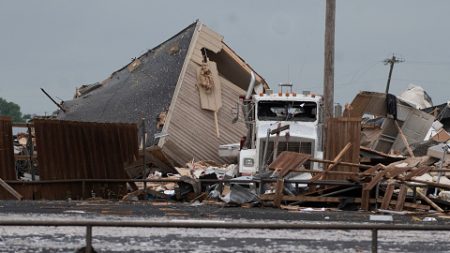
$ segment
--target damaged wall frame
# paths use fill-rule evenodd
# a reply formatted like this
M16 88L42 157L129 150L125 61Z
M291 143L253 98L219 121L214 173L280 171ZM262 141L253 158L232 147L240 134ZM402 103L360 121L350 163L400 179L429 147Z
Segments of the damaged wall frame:
M426 136L435 118L434 116L425 112L415 108L392 95L389 96L391 100L389 108L386 94L382 93L362 91L355 97L350 106L346 108L344 115L361 118L366 114L372 115L376 117L382 117L383 121L379 131L368 140L365 145L370 148L387 154L392 153L402 153L406 150L411 154L408 146L414 144L422 142Z

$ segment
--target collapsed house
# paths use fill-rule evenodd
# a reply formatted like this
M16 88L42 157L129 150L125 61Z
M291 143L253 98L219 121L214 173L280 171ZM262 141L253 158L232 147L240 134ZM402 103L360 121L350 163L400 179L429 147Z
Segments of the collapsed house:
M240 96L245 95L253 69L224 42L222 36L201 23L197 21L158 46L148 51L114 73L108 78L101 82L77 88L74 99L63 103L63 109L58 112L57 118L63 120L93 122L110 122L135 123L139 125L140 133L144 132L145 146L150 147L153 154L146 158L158 164L175 165L181 165L190 160L211 160L219 162L228 162L217 154L219 145L237 142L247 132L243 119L234 120L233 112L238 113L239 108L238 104ZM256 74L257 89L263 90L268 87L262 76Z
M136 173L125 169L140 163L140 171L147 167L166 168L166 172L176 172L173 167L192 160L212 160L222 163L228 160L219 156L218 148L222 144L234 143L247 133L244 120L238 117L240 96L245 95L252 76L256 79L255 90L262 91L268 87L263 78L259 75L223 41L224 37L197 21L160 45L135 58L127 65L111 74L106 80L77 88L73 99L61 103L56 119L37 119L23 127L32 128L36 139L21 148L33 151L28 155L14 154L12 141L5 149L12 151L1 155L2 161L10 161L2 169L1 177L15 188L0 192L2 196L31 199L61 199L68 198L81 199L87 197L89 190L98 197L122 196L129 188L137 189L133 182L126 186L127 179L136 178ZM10 128L15 125L8 119L4 119L5 129L1 128L0 135L6 139L11 138ZM32 180L26 183L20 179L22 171L32 173ZM17 174L14 167L20 159L26 163ZM46 183L50 181L59 179L59 183ZM138 142L142 149L138 153ZM141 152L147 146L145 155ZM38 164L38 170L32 167Z

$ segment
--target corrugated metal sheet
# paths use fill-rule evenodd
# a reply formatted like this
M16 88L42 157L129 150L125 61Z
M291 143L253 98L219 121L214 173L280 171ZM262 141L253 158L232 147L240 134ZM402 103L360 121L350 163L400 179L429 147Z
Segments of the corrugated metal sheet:
M343 157L342 161L344 162L359 163L360 149L361 119L357 118L347 118L343 117L341 118L332 118L328 120L327 125L327 140L325 148L325 152L324 157L329 160L333 160L346 145L349 141L352 145L351 148L347 151ZM332 170L339 171L357 172L359 168L355 167L345 166L340 165ZM344 175L327 175L327 179L343 179Z
M35 119L34 123L39 166L40 180L68 179L107 179L128 178L123 166L125 162L132 162L138 154L138 144L137 127L135 124L101 123L78 122L54 120Z
M0 116L0 177L4 180L9 180L16 179L15 166L14 153L13 148L12 123L11 118L7 117Z

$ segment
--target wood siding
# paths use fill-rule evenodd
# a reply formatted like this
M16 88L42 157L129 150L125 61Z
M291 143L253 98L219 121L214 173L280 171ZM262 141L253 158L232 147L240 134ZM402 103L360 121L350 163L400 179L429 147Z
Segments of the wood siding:
M202 48L206 48L212 51L212 52L217 53L221 51L223 47L222 40L223 40L223 36L215 32L206 26L205 25L201 25L198 32L199 32L198 36L191 59L194 62L200 65L201 64L203 59L202 52Z
M233 117L233 108L236 108L239 96L245 94L244 90L238 87L221 76L220 77L222 88L222 107L218 112L218 120L220 133L220 137L216 137L216 130L214 120L214 112L201 109L199 93L197 86L197 75L198 65L191 61L188 65L186 72L173 108L170 123L167 129L168 136L166 137L166 141L162 148L164 153L176 163L181 165L193 159L197 160L212 160L222 162L228 162L218 157L218 149L219 145L239 142L240 138L246 134L246 128L244 123L242 117L234 124L232 123Z

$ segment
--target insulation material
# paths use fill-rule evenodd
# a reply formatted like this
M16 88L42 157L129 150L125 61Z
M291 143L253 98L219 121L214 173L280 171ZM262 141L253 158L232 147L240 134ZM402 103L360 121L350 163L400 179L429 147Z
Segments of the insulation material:
M217 113L222 106L221 85L216 62L211 61L207 61L202 64L198 71L197 78L197 84L200 95L200 100L201 108L205 110L209 110L214 112L214 120L216 131L216 136L220 137L219 125L218 122Z
M433 106L432 99L422 87L414 85L415 84L410 84L407 90L406 90L399 95L398 98L416 108L417 109L422 109L427 108Z
M209 61L202 64L198 71L197 79L198 83L198 87L200 94L201 109L217 112L222 106L221 89L221 85L217 68L217 64L213 61Z

